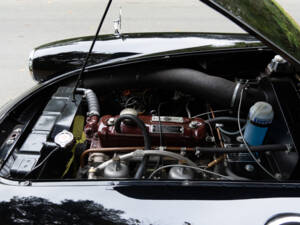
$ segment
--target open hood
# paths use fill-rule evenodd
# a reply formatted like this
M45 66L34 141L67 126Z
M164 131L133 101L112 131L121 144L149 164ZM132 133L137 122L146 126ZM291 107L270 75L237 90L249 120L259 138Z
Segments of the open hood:
M259 39L296 66L298 70L300 67L300 27L275 0L200 0L215 9L230 19L242 28Z

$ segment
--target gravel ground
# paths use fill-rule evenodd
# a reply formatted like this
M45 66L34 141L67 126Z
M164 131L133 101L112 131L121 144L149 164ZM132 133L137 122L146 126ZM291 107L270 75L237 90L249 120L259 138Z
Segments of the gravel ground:
M0 26L1 30L0 55L0 73L2 77L0 84L0 105L20 94L27 89L33 86L35 83L30 76L27 69L27 59L30 51L35 47L48 42L73 37L80 36L93 35L96 29L106 1L102 0L37 0L2 0L0 3ZM240 28L235 25L197 0L184 1L180 0L115 0L113 3L101 33L113 33L112 21L116 19L118 15L119 8L122 7L123 18L123 32L177 31L230 32L243 32ZM277 0L299 23L300 21L300 5L298 0Z

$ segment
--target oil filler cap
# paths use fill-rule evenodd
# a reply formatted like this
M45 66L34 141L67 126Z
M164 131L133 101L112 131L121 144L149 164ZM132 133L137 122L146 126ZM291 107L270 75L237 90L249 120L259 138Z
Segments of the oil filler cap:
M69 146L73 143L74 137L72 133L66 130L64 130L62 131L55 136L54 141L54 142L62 148L65 148Z

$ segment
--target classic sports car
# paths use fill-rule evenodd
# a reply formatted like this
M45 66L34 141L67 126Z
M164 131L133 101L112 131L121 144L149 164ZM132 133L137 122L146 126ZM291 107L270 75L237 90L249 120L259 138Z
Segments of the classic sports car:
M30 55L30 68L33 78L40 83L27 93L0 110L1 135L0 162L0 206L1 224L232 224L286 224L300 224L300 161L298 152L300 148L300 102L299 95L300 75L300 28L274 0L201 0L246 30L249 34L190 33L149 33L98 35L111 1L107 5L95 37L76 38L52 43L36 48Z

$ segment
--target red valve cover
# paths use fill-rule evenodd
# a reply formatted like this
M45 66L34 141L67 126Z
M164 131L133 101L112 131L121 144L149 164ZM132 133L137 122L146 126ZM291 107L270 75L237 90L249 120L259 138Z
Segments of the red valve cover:
M161 129L159 125L159 121L157 116L138 116L145 124L148 130L149 134L151 138L151 142L152 146L160 146L160 130L162 130L163 146L183 146L190 147L198 145L204 140L206 133L205 123L202 119L196 118L191 119L182 117L172 117L160 116L161 125ZM118 116L114 117L109 115L106 115L101 118L99 122L98 131L98 135L100 140L99 144L103 147L115 147L138 146L144 146L144 141L143 136L141 131L138 127L133 124L129 125L122 122L121 125L121 133L117 133L113 125L116 120Z

